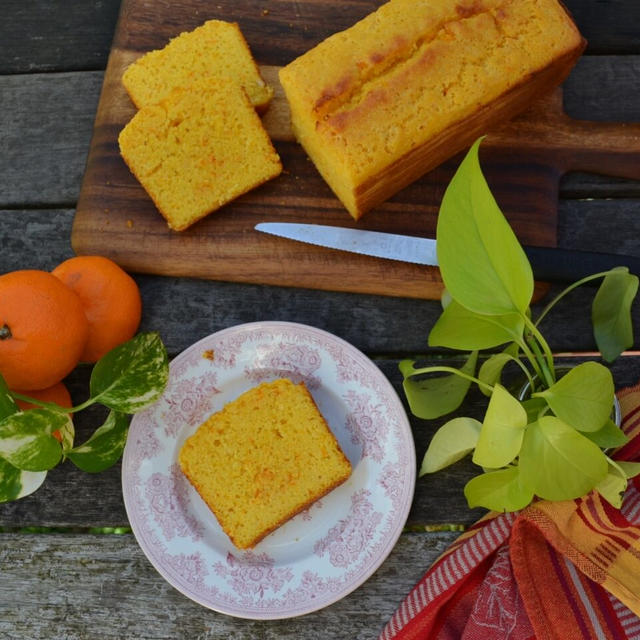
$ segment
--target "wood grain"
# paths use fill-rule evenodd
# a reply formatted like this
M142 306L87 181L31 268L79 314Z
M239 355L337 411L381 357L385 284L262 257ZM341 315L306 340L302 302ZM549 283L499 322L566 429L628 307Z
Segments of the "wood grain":
M383 566L353 594L323 610L290 620L265 622L239 619L216 613L189 600L167 583L148 562L132 535L18 535L0 534L0 558L12 558L2 564L3 578L0 584L0 637L13 638L121 639L172 640L179 638L201 640L312 640L320 637L324 640L370 640L376 637L401 600L431 564L459 534L453 532L403 534Z
M388 354L410 357L416 354L436 354L439 350L427 346L427 334L441 312L440 305L427 300L406 300L401 298L331 292L299 288L277 287L210 281L192 278L157 277L141 274L133 274L142 291L144 312L141 328L160 332L171 354L175 355L200 338L228 326L267 319L295 321L316 326L338 335L373 357ZM633 254L637 252L640 233L640 199L597 199L593 200L561 201L559 209L559 242L562 247ZM3 240L2 272L26 267L50 269L73 254L68 240L73 222L74 209L0 210L0 236ZM564 302L556 306L542 329L554 350L593 350L594 342L589 320L594 288L580 287ZM634 326L640 326L640 302L634 308ZM537 314L548 298L533 308ZM559 292L560 286L552 288L552 294Z
M69 71L105 69L121 0L36 0L26 3L22 0L4 0L2 6L7 20L0 39L0 73L10 74L49 71ZM340 9L330 22L325 13L313 6L323 7L323 2L297 2L298 10L291 10L292 0L267 0L247 4L240 18L245 32L252 41L252 48L259 58L270 64L284 64L334 30L347 27L370 10L371 2L367 0L352 0L341 4ZM640 54L640 41L631 26L640 23L640 4L632 0L565 0L565 4L574 15L581 31L588 41L587 54ZM269 38L260 37L264 32L264 9L269 11L269 33L279 31L279 49L269 48ZM235 0L217 0L215 4L221 16L234 9Z
M170 231L149 198L123 163L117 149L117 134L135 112L120 82L123 70L144 50L162 46L170 36L216 16L215 11L197 10L188 0L173 4L170 16L162 2L152 8L138 0L124 0L105 77L72 236L72 246L78 254L97 253L110 257L130 271L242 282L421 298L438 298L443 287L437 269L338 252L266 236L253 230L255 223L266 220L315 222L427 236L434 235L439 202L461 156L439 167L354 223L292 138L286 102L277 80L277 66L261 64L265 76L276 90L276 97L264 120L286 167L282 176L231 203L182 233ZM554 246L556 242L556 215L559 178L567 170L608 167L615 174L635 178L640 141L640 126L601 125L596 135L583 136L590 125L575 122L564 116L559 92L536 105L513 123L489 134L480 156L490 187L523 243ZM275 49L282 34L281 16L273 19L274 33L270 32L271 13L261 16L261 25ZM238 2L227 19L247 20L247 5ZM301 8L320 12L321 3L299 3ZM332 5L324 5L325 17L332 15ZM367 4L358 3L359 11Z

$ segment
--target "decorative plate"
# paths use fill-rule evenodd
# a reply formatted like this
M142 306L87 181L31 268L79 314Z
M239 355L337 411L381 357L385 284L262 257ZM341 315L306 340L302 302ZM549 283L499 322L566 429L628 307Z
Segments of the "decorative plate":
M343 340L315 328L287 322L256 322L223 330L197 342L172 360L168 387L159 402L133 418L123 458L122 480L125 506L135 536L151 563L169 583L192 600L217 611L244 618L271 619L292 617L314 611L335 602L362 584L384 561L400 535L412 502L416 473L415 450L408 420L399 398L385 376L366 356ZM350 479L262 540L253 550L242 551L233 546L212 513L178 468L177 455L185 439L211 414L255 384L285 376L296 382L304 381L354 468Z

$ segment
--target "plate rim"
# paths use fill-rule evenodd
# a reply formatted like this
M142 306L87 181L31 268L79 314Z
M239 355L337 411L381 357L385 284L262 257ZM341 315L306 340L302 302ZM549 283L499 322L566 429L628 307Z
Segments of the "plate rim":
M129 466L127 462L133 448L128 437L122 460L121 484L126 513L136 541L147 559L160 575L175 589L189 599L210 610L237 618L256 620L273 620L294 618L318 611L339 601L360 587L380 568L396 545L406 522L413 502L417 476L415 444L408 415L397 392L387 377L365 353L344 339L323 329L297 322L276 320L264 320L238 324L223 328L199 339L177 354L170 362L170 367L211 341L235 333L260 330L281 331L286 329L319 335L346 350L373 370L388 394L395 401L403 438L408 442L407 451L408 463L403 476L404 499L398 509L398 524L386 538L381 549L356 578L318 602L311 603L307 601L303 607L299 602L293 607L294 611L279 611L272 613L268 610L248 610L227 606L223 603L214 603L198 594L194 589L185 589L176 583L171 575L148 546L147 538L139 532L137 518L131 518L133 497L127 486L126 478ZM135 414L130 422L132 426L136 418Z

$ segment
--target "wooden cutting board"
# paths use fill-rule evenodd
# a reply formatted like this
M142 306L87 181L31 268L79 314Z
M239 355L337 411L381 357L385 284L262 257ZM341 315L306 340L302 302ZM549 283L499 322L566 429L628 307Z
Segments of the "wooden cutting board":
M438 269L329 250L269 236L253 230L260 221L287 221L320 223L434 237L439 203L461 157L452 158L355 223L324 182L291 134L288 107L277 79L277 69L336 30L345 28L379 6L379 2L363 0L340 4L323 0L282 3L224 0L208 4L197 0L165 1L123 0L106 72L72 233L72 247L77 254L104 254L132 272L422 298L439 298L442 288ZM267 80L277 93L263 120L283 161L284 174L232 203L183 232L172 232L118 154L117 134L136 112L121 84L122 71L143 52L164 46L170 38L213 18L238 22ZM563 112L560 90L540 100L526 113L488 135L481 149L481 161L489 186L522 242L550 247L556 245L558 186L561 175L568 170L593 171L640 179L640 124L593 123L571 120Z

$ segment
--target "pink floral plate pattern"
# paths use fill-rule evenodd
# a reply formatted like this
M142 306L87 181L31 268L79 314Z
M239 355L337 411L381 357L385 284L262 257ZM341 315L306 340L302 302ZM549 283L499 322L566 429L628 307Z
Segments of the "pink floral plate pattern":
M380 370L357 349L333 335L308 326L285 322L258 322L233 327L204 338L181 353L171 362L169 383L162 398L148 410L133 417L123 459L122 480L125 505L134 534L148 559L167 581L186 596L207 607L234 616L258 619L285 618L309 613L337 601L367 580L392 550L406 520L413 497L416 474L415 449L406 413L395 391ZM348 481L276 530L250 551L239 551L222 531L216 519L180 471L176 458L185 439L211 414L257 383L279 377L305 382L354 469Z

